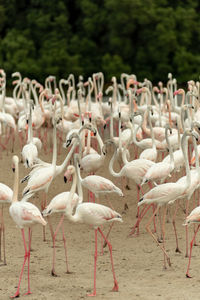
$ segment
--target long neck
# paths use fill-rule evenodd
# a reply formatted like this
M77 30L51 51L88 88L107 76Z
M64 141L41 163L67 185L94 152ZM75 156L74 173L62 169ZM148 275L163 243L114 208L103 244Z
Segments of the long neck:
M59 174L63 171L70 159L74 151L78 144L79 144L80 148L79 146L79 153L81 150L81 144L79 140L78 140L76 141L75 141L73 145L67 155L65 159L61 165L59 166L59 170L58 172Z
M115 145L115 150L113 155L110 161L109 166L109 170L112 176L116 177L120 177L121 176L119 171L119 173L116 173L113 169L114 162L116 158L117 152L117 148Z
M187 135L185 132L184 134L181 141L181 147L183 152L185 165L186 170L187 182L187 189L191 184L191 177L189 165L188 156L188 144Z
M56 168L57 154L57 147L56 132L56 123L54 119L53 134L53 149L52 164L54 168Z
M28 121L28 144L30 141L31 143L33 139L32 128L32 112L31 103L30 105L30 113Z
M17 202L18 200L18 190L19 174L19 167L17 162L15 165L15 172L14 179L13 192L12 203Z
M170 159L170 163L173 167L174 169L174 158L171 145L169 141L168 134L167 135L168 129L166 126L165 131L165 136L169 151Z
M82 182L81 184L82 180L80 172L80 169L78 165L78 162L75 163L75 164L77 175L77 181L78 191L79 199L79 203L82 203L83 201L83 197Z
M114 136L113 129L113 108L112 104L113 105L111 100L110 106L111 104L111 108L110 123L110 137L112 140Z
M153 130L152 125L150 114L150 111L148 111L148 116L150 129L151 131L152 145L153 147L151 148L156 149L155 140L154 134Z
M196 170L197 170L199 177L200 175L199 160L199 158L197 147L197 143L195 138L193 135L193 142L195 153L195 158Z
M68 196L68 201L66 203L66 214L69 218L74 216L72 216L72 215L74 207L72 204L73 202L73 198L76 190L77 182L77 178L76 171L73 175L73 180L72 185L70 191L69 198Z
M104 155L102 151L103 146L104 144L98 132L98 129L97 132L96 137L100 148L101 154L102 157Z

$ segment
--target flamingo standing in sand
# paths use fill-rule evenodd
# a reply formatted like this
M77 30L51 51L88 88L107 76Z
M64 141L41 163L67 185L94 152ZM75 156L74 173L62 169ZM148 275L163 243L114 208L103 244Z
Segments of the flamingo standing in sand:
M3 262L5 266L6 264L6 259L5 242L5 228L3 214L3 205L6 204L10 204L12 200L13 194L13 192L11 188L6 185L2 183L0 183L0 203L2 206L0 213L0 222L1 220L0 227L0 261L1 259L1 237L3 240L3 253L4 257Z
M31 238L31 226L38 223L43 225L44 227L47 223L42 216L39 210L36 206L29 202L23 201L24 200L18 201L18 191L19 171L18 167L19 163L19 160L17 156L13 156L12 160L14 165L15 175L13 191L12 203L9 209L9 212L14 221L21 230L24 244L25 253L24 260L21 271L19 279L18 287L16 292L12 298L17 298L20 294L19 289L20 291L20 285L25 265L25 264L28 258L28 290L26 294L26 295L31 294L30 285L30 279L29 275L30 265L30 260ZM24 227L29 227L29 231L28 248L25 240Z
M60 193L53 198L50 202L48 206L41 212L44 217L49 216L54 213L61 213L62 215L54 233L53 238L53 255L51 275L56 277L57 275L55 271L56 250L55 248L56 236L61 226L62 228L63 244L64 244L66 263L66 274L70 274L68 263L67 255L66 240L64 230L63 222L64 220L67 203L70 200L73 207L72 208L77 206L78 204L82 202L82 198L80 198L75 192L71 201L70 198L69 199L70 192L66 191L68 192L64 192ZM66 177L67 179L67 175L66 173Z
M87 295L90 296L96 296L96 273L97 251L97 236L98 230L107 244L109 248L113 275L114 282L114 286L112 291L118 291L118 285L115 274L114 269L112 254L112 247L110 243L106 238L99 226L110 222L117 221L122 222L122 218L120 214L110 208L106 206L95 203L84 202L78 205L73 216L73 211L71 207L70 201L67 202L66 214L69 220L73 222L78 222L86 224L92 226L95 230L95 244L94 267L94 286L92 294ZM73 195L75 191L78 178L77 177L76 171L74 166L68 166L67 171L68 169L68 175L73 175L73 184L70 193L70 198L73 199ZM79 181L77 185L80 185Z
M149 220L146 226L147 231L153 238L164 253L164 268L166 268L166 257L169 266L171 266L170 259L165 249L165 220L167 205L168 203L172 203L179 198L183 197L187 192L191 185L191 178L187 156L187 142L186 137L193 135L196 139L196 133L191 130L186 130L181 141L181 145L184 155L186 163L186 171L187 175L185 180L180 181L180 180L175 183L172 182L168 183L161 184L155 187L145 194L139 201L138 206L145 204L157 204L157 207L153 215ZM150 225L154 217L157 213L160 207L164 206L163 220L162 227L163 241L163 245L161 245L155 236L150 229Z

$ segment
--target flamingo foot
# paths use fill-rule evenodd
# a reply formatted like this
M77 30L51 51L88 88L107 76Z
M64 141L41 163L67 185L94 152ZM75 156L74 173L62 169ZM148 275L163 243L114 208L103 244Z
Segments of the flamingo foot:
M33 292L29 291L28 292L24 294L24 296L27 295L33 294L31 293Z
M114 292L118 292L119 289L117 281L115 281L114 284L114 286L112 290Z
M125 211L129 209L127 208L129 208L127 203L124 204L124 209Z
M74 273L68 270L64 273L68 274L72 274Z
M55 270L52 269L51 274L53 277L58 277L58 276L55 271Z
M186 273L186 277L188 278L192 278L193 277L188 274L190 273Z
M175 251L175 252L180 253L181 253L180 249L177 247Z
M17 290L14 296L9 297L12 298L16 298L20 297L20 294L18 290Z
M185 257L186 258L188 258L188 254L186 252Z
M169 257L168 256L167 261L169 266L171 266L171 262Z
M96 291L92 292L94 293L88 294L87 295L88 297L92 297L96 296Z
M131 190L128 184L124 187L128 190Z

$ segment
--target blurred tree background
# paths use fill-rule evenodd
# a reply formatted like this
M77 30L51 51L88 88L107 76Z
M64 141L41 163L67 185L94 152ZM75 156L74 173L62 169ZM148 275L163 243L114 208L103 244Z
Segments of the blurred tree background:
M70 72L77 76L81 74L86 78L94 72L103 71L108 82L113 74L118 77L123 72L136 74L139 80L147 78L154 82L161 80L166 81L168 71L172 72L180 84L190 79L198 80L199 76L198 67L200 60L200 2L196 0L153 0L41 0L0 0L0 67L5 69L8 77L15 71L20 71L23 75L43 82L45 77L50 74L55 75L59 78L67 78Z

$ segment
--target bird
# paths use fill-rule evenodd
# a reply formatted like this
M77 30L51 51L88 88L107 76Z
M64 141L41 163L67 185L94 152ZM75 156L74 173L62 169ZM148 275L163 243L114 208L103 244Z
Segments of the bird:
M69 191L65 192L60 193L53 198L48 205L42 212L42 215L45 217L52 215L54 213L61 213L62 215L57 226L53 236L53 255L51 275L56 277L58 275L55 271L55 257L56 253L55 244L57 234L60 228L62 227L63 242L65 251L66 265L66 274L70 274L68 263L67 255L66 240L64 232L64 228L63 223L65 215L65 212L70 193ZM75 207L82 201L76 193L74 193L73 199L71 200L71 204L74 208ZM66 176L67 179L67 173L65 176Z
M119 288L114 269L112 254L112 248L111 243L107 240L100 227L101 225L112 222L117 221L122 222L122 218L120 214L108 207L103 205L91 202L83 202L77 205L74 215L71 206L70 202L68 200L66 210L66 215L69 220L76 223L77 222L83 223L92 226L95 230L95 253L94 257L95 261L94 266L94 285L93 292L87 296L96 296L96 273L97 251L97 233L99 232L103 238L106 242L109 248L111 262L113 275L114 285L112 291L118 291ZM72 187L70 191L70 199L73 199L73 194L75 191L76 185L77 183L81 190L81 185L79 181L77 176L75 167L73 165L67 166L68 174L73 176L73 182Z
M187 174L184 180L179 179L176 183L172 182L161 184L155 187L145 194L139 201L138 206L145 204L151 204L153 203L158 205L153 215L149 220L146 226L147 231L152 237L156 242L159 247L160 247L164 254L164 268L166 268L166 263L165 259L167 258L168 265L171 266L170 258L166 252L165 247L165 223L166 205L173 202L187 194L188 189L191 185L190 173L188 160L187 155L187 136L192 136L193 134L196 138L196 134L191 130L186 130L183 135L181 142L182 151L183 151L186 163L186 172ZM164 206L163 220L162 227L163 241L163 245L160 244L155 236L149 227L154 217L157 213L160 207Z
M0 183L0 203L2 206L0 213L0 249L0 261L1 259L1 237L3 240L3 255L4 257L3 262L5 266L6 264L6 258L5 241L5 228L3 214L3 205L6 204L10 204L12 200L13 193L12 189L5 184L4 183Z
M187 279L192 277L189 275L189 271L191 260L192 250L195 239L198 231L200 227L200 206L199 206L195 208L191 211L191 212L186 218L185 222L183 224L184 226L188 226L193 223L198 225L195 231L194 230L194 234L190 244L190 251L188 263L186 274Z
M38 208L33 204L29 202L23 201L24 200L18 201L18 197L19 165L19 160L18 156L14 155L12 159L13 164L15 173L13 192L12 203L9 209L10 216L11 216L13 220L16 224L21 230L24 247L25 251L24 260L21 271L19 279L19 281L16 293L11 297L14 298L19 297L20 293L20 285L23 274L24 269L27 259L28 261L28 290L26 294L26 295L31 294L30 285L30 278L29 274L30 264L30 260L31 238L31 226L38 223L44 226L47 224L47 223L42 216ZM28 244L26 243L25 238L24 227L28 227L29 231L28 240Z

